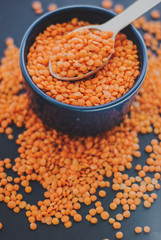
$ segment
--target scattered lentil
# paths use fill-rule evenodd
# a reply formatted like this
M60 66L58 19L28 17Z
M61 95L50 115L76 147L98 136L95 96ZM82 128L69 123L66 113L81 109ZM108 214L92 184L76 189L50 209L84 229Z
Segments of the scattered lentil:
M122 4L117 4L114 6L114 10L117 14L121 14L119 13L123 12L124 8Z
M99 195L102 199L103 198L106 196L106 191L102 190L99 191Z
M103 211L101 214L101 218L104 220L107 220L109 217L109 213L107 211Z
M32 7L36 14L42 14L43 11L41 2L39 1L35 1L32 3Z
M160 188L160 176L161 168L160 164L161 142L161 129L160 108L161 96L158 90L161 86L160 80L161 68L160 64L161 60L161 50L156 44L152 37L147 35L145 38L149 41L152 48L158 52L156 57L148 50L149 59L149 63L147 75L142 88L130 110L130 116L126 116L123 122L112 130L95 137L81 138L76 138L67 136L50 129L46 130L39 119L34 115L28 104L26 93L17 95L23 87L23 80L19 65L19 51L14 45L13 41L10 37L6 40L7 48L0 67L0 91L1 95L0 122L0 133L11 134L10 124L14 122L18 128L25 125L26 129L23 133L19 135L16 142L19 146L19 157L15 158L13 165L9 159L0 160L0 201L4 201L14 212L18 213L21 209L25 209L32 231L38 227L35 221L41 221L42 223L58 225L61 220L64 224L66 228L71 227L71 223L68 216L72 217L77 221L81 221L82 217L77 212L83 202L88 205L97 199L94 195L98 186L105 187L103 176L113 177L113 182L112 186L113 190L117 192L114 201L111 206L114 211L117 206L121 204L124 210L123 214L124 218L130 217L129 208L135 210L137 205L141 204L143 198L144 205L150 206L158 196L153 191ZM154 132L158 137L159 140L153 139L146 149L148 156L146 163L143 167L140 165L135 166L140 175L134 178L123 173L126 168L129 169L132 167L133 156L140 157L139 146L137 135L140 131L143 135L152 131L151 124L154 128ZM37 205L31 205L22 200L23 196L19 193L19 184L21 184L25 189L29 187L30 180L39 181L46 191L44 195L45 201L39 201ZM160 31L156 23L149 23L151 27L147 27L147 23L145 18L141 18L133 24L140 26L150 34L154 34L157 41L160 40ZM19 178L12 178L8 176L5 170L10 168L18 174ZM104 215L104 210L99 201L95 203L97 213ZM109 222L116 228L121 227L113 218L109 218ZM86 218L93 223L97 223L97 218L87 215ZM61 81L58 80L56 89L61 89ZM77 20L72 20L73 28L78 24ZM146 177L147 172L151 173L154 177ZM117 221L122 218L118 213L116 216ZM90 85L87 79L86 87ZM39 63L40 65L42 60L40 56ZM72 28L68 24L68 29ZM44 72L44 76L49 73ZM12 75L12 79L7 77ZM73 84L69 88L73 89ZM119 189L124 191L119 193ZM50 76L47 80L51 81ZM110 186L108 181L107 186Z
M113 3L111 0L103 0L101 3L102 7L108 9L110 9L112 7Z
M33 223L30 224L30 229L32 230L36 230L37 228L37 224L33 222Z
M116 235L117 240L118 239L122 239L123 237L123 233L121 232L117 232Z
M55 217L52 219L52 224L54 225L58 225L59 223L59 219Z
M135 228L135 233L140 234L142 232L142 228L138 226L138 227Z
M91 216L95 216L97 212L96 209L91 209L90 208L89 213Z
M109 218L109 223L112 224L116 221L115 220L114 218Z
M114 222L113 224L113 228L116 229L120 229L121 228L121 224L118 222Z
M116 220L121 221L123 220L123 215L119 213L119 214L116 215Z
M74 219L76 222L80 222L82 220L82 216L79 214L75 214L74 217Z
M96 224L98 221L99 220L95 217L92 217L90 221L92 224Z
M160 17L160 11L156 9L151 11L151 15L153 19L159 19Z
M26 194L27 193L31 193L32 189L31 186L26 186L25 189Z
M124 219L125 218L129 218L131 214L130 215L130 211L127 210L123 212Z
M0 223L0 230L2 230L3 226L1 222Z
M112 202L110 205L111 210L115 210L117 208L117 204Z
M149 226L145 226L144 228L144 232L147 233L151 232L150 231L150 227Z
M54 11L58 8L57 5L58 4L52 3L48 5L48 11L50 12Z

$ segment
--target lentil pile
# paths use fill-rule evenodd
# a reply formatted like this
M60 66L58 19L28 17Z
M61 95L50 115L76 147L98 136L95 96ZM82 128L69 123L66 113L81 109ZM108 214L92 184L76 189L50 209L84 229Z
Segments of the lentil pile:
M101 134L95 137L71 137L58 132L52 129L45 129L41 121L37 118L29 107L26 93L17 94L23 89L23 80L19 64L19 51L11 38L6 40L7 47L1 61L0 70L0 134L7 134L9 139L13 139L13 130L10 125L13 123L18 127L25 126L26 130L22 131L15 140L19 146L18 150L19 156L12 162L10 158L0 159L0 202L5 202L9 208L18 213L23 209L26 213L30 226L31 230L36 230L38 221L48 225L58 225L61 221L66 228L70 228L74 221L79 222L85 219L78 210L84 205L89 206L89 213L85 216L86 220L96 225L100 218L104 221L108 221L113 227L119 231L115 234L117 239L122 239L124 235L120 230L123 223L123 219L129 218L141 203L145 208L149 208L157 199L156 191L160 189L161 167L161 92L157 90L161 88L161 48L158 44L161 36L161 22L152 22L148 23L145 18L141 18L134 23L137 27L141 27L148 32L147 45L157 52L155 56L150 50L148 51L149 59L148 70L145 81L130 110L130 114L125 117L123 122L118 126L107 132ZM27 193L32 192L31 181L38 181L45 188L44 200L38 201L36 205L31 205L25 201L19 189L21 184ZM142 161L139 143L138 133L147 134L153 132L157 136L149 142L145 148L147 155L146 163ZM97 199L106 198L107 188L112 188L116 193L109 206L103 207L102 201ZM125 173L126 169L131 170L134 156L138 158L138 163L135 168L136 174L135 176ZM17 177L10 176L7 172L8 168L17 173ZM146 234L150 232L150 228L145 225L144 230ZM136 227L135 231L138 233L142 231L142 227ZM120 205L122 209L121 213L116 212ZM127 44L126 37L120 34ZM115 216L111 217L111 212L116 213ZM112 184L108 181L112 176ZM91 203L94 203L94 208L90 207ZM59 89L61 89L61 84L59 83ZM2 227L2 223L0 223L0 230ZM98 188L101 188L98 193Z
M139 64L136 45L123 34L118 34L115 43L115 48L113 49L112 31L107 33L103 32L95 31L95 34L87 34L87 30L84 32L86 36L78 37L78 32L67 35L70 32L79 27L90 25L87 22L79 21L76 17L68 23L58 24L47 27L45 31L37 36L33 45L30 49L28 56L27 69L34 83L44 92L49 96L67 104L79 106L86 106L88 107L108 103L120 97L132 88L139 73ZM94 75L86 80L82 80L71 82L58 80L50 74L48 65L51 54L52 54L53 72L57 73L62 76L73 77L77 76L82 77L85 73L98 67L106 60L107 54L111 54L114 50L115 52L105 66ZM60 53L63 47L64 52Z
M85 74L96 69L106 62L109 56L114 53L114 41L112 37L114 32L109 32L94 30L96 31L91 31L87 29L83 29L77 32L72 32L64 36L53 49L52 52L51 62L52 64L52 71L57 74L58 74L62 77L78 77L83 78Z

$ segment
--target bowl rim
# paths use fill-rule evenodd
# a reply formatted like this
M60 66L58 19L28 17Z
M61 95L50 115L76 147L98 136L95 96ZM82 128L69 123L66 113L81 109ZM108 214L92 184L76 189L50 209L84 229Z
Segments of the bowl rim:
M33 29L38 24L43 20L49 16L52 15L54 16L55 13L60 13L67 10L73 10L81 8L97 10L116 16L116 13L112 12L112 11L95 6L89 5L70 5L72 6L63 7L56 10L52 12L47 13L40 17L30 25L21 41L20 48L20 64L21 70L25 79L27 82L32 88L36 93L38 95L42 98L43 98L51 104L57 105L59 107L74 111L86 112L90 112L102 110L106 110L116 106L122 103L127 100L136 93L142 84L146 74L147 70L148 63L148 59L147 50L145 44L141 35L135 27L130 24L128 25L132 30L136 36L138 40L142 50L143 59L142 60L143 62L142 69L136 83L134 85L130 90L119 98L115 100L108 103L103 104L89 107L83 106L77 106L68 104L58 101L55 99L49 96L40 89L37 86L33 81L28 72L27 69L25 62L25 48L28 38L30 35Z

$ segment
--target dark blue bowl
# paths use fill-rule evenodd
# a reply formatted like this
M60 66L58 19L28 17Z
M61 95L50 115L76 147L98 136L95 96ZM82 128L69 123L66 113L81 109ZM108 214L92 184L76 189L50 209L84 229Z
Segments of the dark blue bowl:
M71 7L62 8L46 14L33 23L27 31L22 41L20 49L20 63L25 82L30 105L34 112L40 117L44 124L57 130L68 134L77 135L93 135L107 130L118 124L122 120L124 115L127 113L134 98L143 82L146 73L148 60L147 59L147 51L141 36L135 28L131 24L122 31L127 35L127 37L133 41L137 46L139 54L140 68L140 74L136 80L136 82L132 88L124 95L115 101L102 105L90 107L82 107L65 104L50 97L39 89L32 80L26 68L27 59L27 55L32 44L33 44L36 37L39 33L44 31L47 26L58 23L67 22L73 18L77 17L80 20L88 21L92 24L96 23L100 24L105 22L116 15L112 12L98 7L90 6L69 6Z

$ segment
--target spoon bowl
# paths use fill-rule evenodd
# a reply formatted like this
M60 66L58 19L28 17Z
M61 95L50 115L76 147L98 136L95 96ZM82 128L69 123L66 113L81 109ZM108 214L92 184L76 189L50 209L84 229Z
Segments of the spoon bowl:
M102 69L109 60L110 59L112 54L111 53L108 57L106 62L105 62L100 66L96 68L94 69L96 70L90 71L87 73L83 75L85 76L81 77L75 77L71 78L67 77L61 77L60 75L53 72L52 67L51 61L49 59L49 70L52 76L60 80L65 81L74 81L84 79L90 76L98 71Z
M108 54L110 55L108 56L106 61L104 62L103 62L101 66L95 68L94 70L90 71L82 76L83 77L63 77L58 74L54 73L52 69L51 57L54 55L51 55L49 62L49 70L52 76L58 79L58 80L67 81L74 81L78 80L85 79L90 76L102 69L109 60L111 58L112 54ZM84 29L89 29L93 31L95 30L100 31L102 31L101 26L102 25L97 26L99 25L88 25L90 26L86 26L78 28L72 31L73 32L77 32ZM112 36L114 37L112 37L115 42L115 35ZM69 32L68 34L70 34Z

